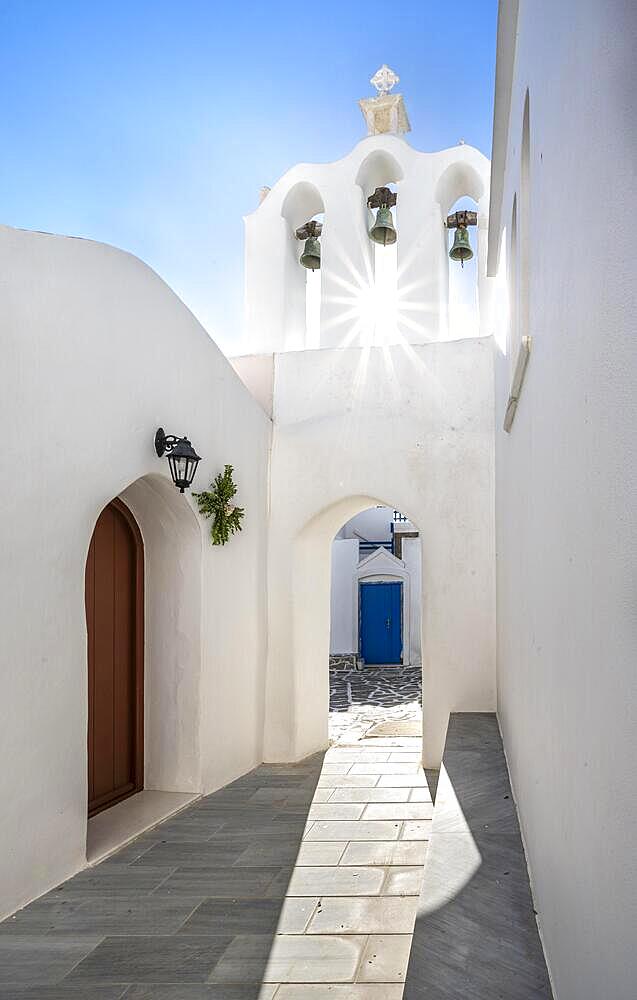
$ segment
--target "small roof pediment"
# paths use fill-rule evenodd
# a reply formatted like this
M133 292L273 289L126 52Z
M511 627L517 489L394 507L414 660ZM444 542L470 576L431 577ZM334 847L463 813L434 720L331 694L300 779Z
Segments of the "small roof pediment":
M397 569L405 570L406 566L405 562L397 557L386 549L379 547L359 562L358 569L364 568L366 569L373 566L374 572L393 571Z

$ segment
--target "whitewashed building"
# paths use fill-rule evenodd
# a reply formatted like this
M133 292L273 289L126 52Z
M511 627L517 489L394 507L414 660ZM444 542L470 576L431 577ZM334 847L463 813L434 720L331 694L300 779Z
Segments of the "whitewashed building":
M3 274L5 447L3 602L5 663L2 696L5 799L13 804L4 821L3 912L8 912L78 870L87 859L87 782L95 809L143 789L144 805L155 818L192 794L212 791L263 760L296 760L326 745L330 630L330 556L333 537L347 520L377 503L402 511L416 525L428 557L413 571L424 591L422 656L418 626L406 624L405 653L424 666L426 757L438 763L449 710L495 708L495 620L493 486L493 359L487 315L491 281L485 276L489 164L483 154L465 145L438 153L419 153L405 141L406 116L401 96L385 93L362 102L370 134L337 164L296 166L272 188L246 223L246 302L255 355L232 362L253 396L181 302L146 266L123 252L84 240L3 229L0 247ZM94 726L95 681L87 677L87 606L90 654L98 593L89 586L94 558L116 537L124 539L121 560L137 565L136 662L124 729ZM204 488L226 463L233 464L246 526L226 547L213 547L190 494L178 494L152 445L156 427L190 439L202 458L194 488ZM470 338L450 340L447 213L462 195L477 203L477 284L481 325ZM366 199L382 184L394 187L399 238L394 248L371 243ZM296 228L322 211L322 270L309 274L300 264ZM315 302L313 344L308 345L308 278L321 283ZM107 765L95 754L107 738ZM401 110L400 117L383 115L387 105ZM377 304L390 302L380 324Z
M330 639L330 555L333 538L346 521L377 504L401 511L417 528L424 554L421 562L423 697L426 760L438 764L450 707L489 710L495 707L495 644L493 382L491 304L494 282L486 275L489 163L481 152L465 144L436 153L417 152L405 140L408 118L402 96L383 93L360 102L370 134L337 163L297 165L264 192L259 206L246 220L246 286L247 318L254 354L233 359L234 368L274 420L270 474L268 666L265 713L265 754L271 760L297 759L326 743L327 716L315 706L327 704ZM472 199L479 222L471 237L476 250L475 289L479 308L464 329L450 326L450 274L460 266L449 261L447 216L461 199ZM393 246L378 246L367 235L375 217L366 203L380 186L396 193L395 219L399 237ZM310 274L298 261L303 248L296 230L317 216L322 220L321 269Z
M357 588L363 579L402 584L401 655L423 670L423 762L438 766L450 711L497 711L521 821L544 947L557 1000L633 1000L635 979L635 727L636 409L635 299L629 210L635 192L635 14L630 4L501 2L492 162L465 143L439 152L418 152L405 140L409 118L402 98L386 89L361 103L368 134L336 163L296 165L270 188L246 221L246 308L251 354L228 361L173 292L142 262L119 250L85 240L0 227L1 398L3 402L0 729L0 917L10 913L94 861L95 810L119 799L132 803L116 836L120 843L193 797L219 788L263 761L296 761L327 745L329 654L359 652ZM128 579L125 641L131 665L125 728L112 726L107 761L112 787L102 786L105 749L94 725L95 677L88 674L98 604L119 622L117 573ZM232 463L245 526L226 546L213 546L191 493L179 494L152 443L158 427L191 441L201 458L193 489L202 489ZM380 508L401 513L417 535L399 554L380 544L366 556L349 533L353 520ZM449 256L448 217L454 211L475 211L473 292ZM390 189L398 238L392 247L371 242L369 200L380 187ZM320 221L321 270L302 268L297 229ZM349 543L350 601L329 602L332 576ZM100 595L92 569L102 538L115 583Z

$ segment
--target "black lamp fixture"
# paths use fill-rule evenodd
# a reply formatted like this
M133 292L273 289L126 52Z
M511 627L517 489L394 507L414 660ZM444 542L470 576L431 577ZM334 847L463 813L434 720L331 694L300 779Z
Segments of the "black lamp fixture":
M168 453L168 462L173 482L177 489L182 493L192 484L200 458L194 450L188 438L165 434L164 430L160 426L155 433L155 450L159 458Z

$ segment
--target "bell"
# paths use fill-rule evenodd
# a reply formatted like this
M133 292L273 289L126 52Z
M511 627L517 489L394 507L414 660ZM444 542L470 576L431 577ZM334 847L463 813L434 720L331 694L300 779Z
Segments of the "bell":
M391 245L395 243L397 239L397 233L393 221L391 210L388 206L380 206L378 209L375 223L368 232L371 240L382 245Z
M455 228L454 241L448 256L455 261L460 261L462 268L464 265L464 261L473 259L473 252L470 243L468 232L466 226L458 226Z
M321 258L320 243L318 238L313 235L306 239L303 252L300 257L300 262L304 267L313 271L320 268L321 264Z

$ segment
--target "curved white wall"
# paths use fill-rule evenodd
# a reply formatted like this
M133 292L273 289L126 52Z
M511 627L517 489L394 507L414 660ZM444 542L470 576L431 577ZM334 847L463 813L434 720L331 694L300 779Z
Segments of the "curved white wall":
M191 507L167 478L157 475L142 477L119 495L136 518L144 542L145 626L144 698L144 788L171 791L199 791L201 786L200 733L201 655L202 649L202 558L205 530Z
M0 796L3 803L0 860L0 916L63 880L85 864L87 779L86 774L87 683L84 566L94 524L105 503L134 483L127 495L145 533L169 531L146 515L152 498L141 494L140 477L168 475L167 463L153 453L153 433L160 423L169 432L188 435L203 458L194 487L205 487L226 462L234 464L240 503L246 508L245 529L224 548L213 548L203 536L200 563L181 560L185 600L190 601L201 582L201 656L199 754L182 755L183 768L168 774L165 759L151 781L210 791L260 762L262 745L266 612L265 590L267 478L270 421L186 307L150 269L126 253L88 241L0 228L0 314L2 318L1 396L3 403L2 493L0 499L0 522L3 526L1 624L3 663L0 679ZM163 652L163 670L191 662L197 637L175 634L172 646ZM149 569L164 574L170 561L168 550L155 566L151 540ZM192 608L183 618L175 617L175 630L190 628ZM183 712L190 718L194 692L183 692ZM188 550L194 544L194 526L188 529ZM181 740L177 724L169 739Z

